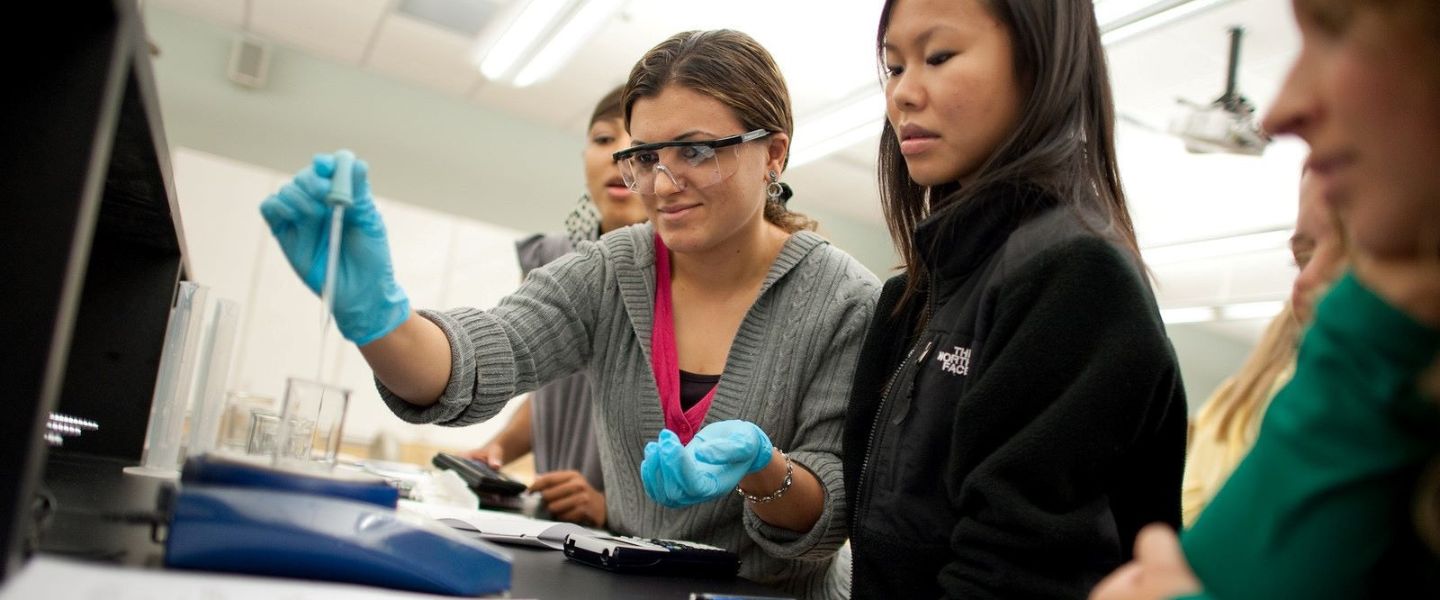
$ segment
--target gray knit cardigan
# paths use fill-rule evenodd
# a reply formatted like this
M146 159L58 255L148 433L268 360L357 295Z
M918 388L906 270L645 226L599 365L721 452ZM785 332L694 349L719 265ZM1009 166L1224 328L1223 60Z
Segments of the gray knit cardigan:
M809 532L794 532L764 524L737 495L681 509L663 508L645 495L639 473L645 444L656 439L665 424L649 360L655 286L653 228L647 223L611 232L596 243L582 243L575 252L531 273L517 291L488 312L470 308L420 312L443 330L451 345L451 377L438 403L423 409L407 403L379 384L382 397L392 411L407 422L462 426L489 419L508 401L545 383L582 370L590 377L607 498L608 527L621 534L696 541L731 549L741 554L743 576L803 596L818 596L830 560L848 535L840 454L845 409L859 348L879 290L876 277L848 255L810 231L790 236L768 273L757 299L738 328L705 423L738 418L756 423L795 464L816 474L826 493L824 510Z

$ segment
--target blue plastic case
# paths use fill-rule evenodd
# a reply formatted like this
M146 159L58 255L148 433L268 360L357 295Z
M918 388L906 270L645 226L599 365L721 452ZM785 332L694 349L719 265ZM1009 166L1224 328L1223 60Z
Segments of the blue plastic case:
M206 454L188 459L183 468L181 476L182 485L198 484L289 491L360 501L392 509L397 506L399 491L381 478L361 473L348 474L344 472L322 473L287 469Z
M468 539L437 524L404 518L399 513L367 503L293 492L215 486L189 485L178 491L166 543L165 564L170 567L349 582L431 593L473 596L507 591L511 583L511 555L483 541Z

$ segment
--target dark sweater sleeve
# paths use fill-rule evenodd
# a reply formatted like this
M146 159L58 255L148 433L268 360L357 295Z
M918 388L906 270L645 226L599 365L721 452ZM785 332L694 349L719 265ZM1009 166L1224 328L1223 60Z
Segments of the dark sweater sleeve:
M1130 259L1101 239L1085 237L1052 247L1001 274L991 325L976 342L978 375L958 402L949 475L944 482L959 520L950 537L953 560L941 569L939 584L953 598L1083 598L1098 580L1129 558L1136 531L1150 521L1178 524L1185 438L1185 404L1174 356L1148 289Z
M1416 377L1433 363L1440 348L1440 331L1427 328L1391 307L1348 275L1325 298L1302 344L1295 376L1273 401L1263 421L1257 443L1182 541L1187 559L1211 597L1229 600L1245 598L1349 598L1384 595L1367 589L1369 575L1395 540L1414 526L1409 511L1421 466L1440 450L1440 414L1415 390Z

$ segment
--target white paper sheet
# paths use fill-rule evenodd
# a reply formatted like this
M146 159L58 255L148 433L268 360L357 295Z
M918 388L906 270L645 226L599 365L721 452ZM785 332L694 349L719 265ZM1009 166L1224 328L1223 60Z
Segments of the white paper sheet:
M402 501L400 508L434 519L463 533L473 533L486 540L493 542L561 550L566 536L573 533L594 535L604 533L575 524L530 518L510 513L429 505Z

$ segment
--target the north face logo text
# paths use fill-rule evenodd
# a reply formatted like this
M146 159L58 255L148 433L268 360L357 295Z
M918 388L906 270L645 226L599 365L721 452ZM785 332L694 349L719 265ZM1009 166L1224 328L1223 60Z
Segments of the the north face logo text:
M942 370L951 374L964 376L968 374L972 350L956 346L953 352L939 352L936 356L936 360L941 363Z

